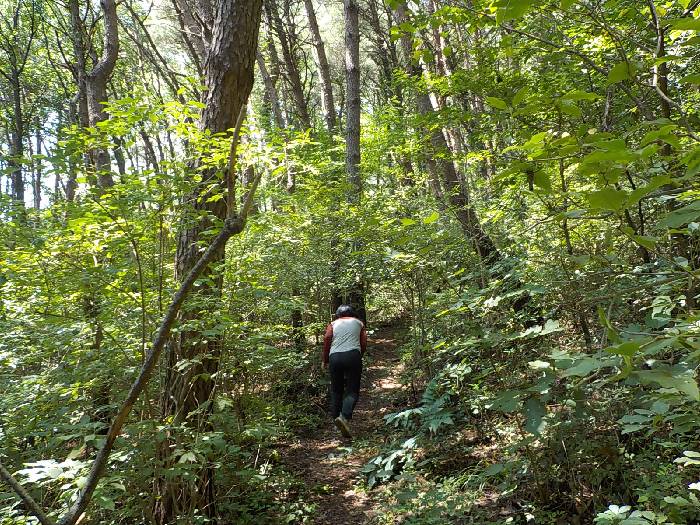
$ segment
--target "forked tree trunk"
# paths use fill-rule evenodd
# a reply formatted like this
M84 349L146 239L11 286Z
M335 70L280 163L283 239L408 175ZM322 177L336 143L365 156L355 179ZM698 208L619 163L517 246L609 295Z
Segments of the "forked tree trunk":
M262 0L217 0L210 44L205 62L206 101L199 128L215 133L226 132L234 127L239 114L243 110L252 87ZM181 313L179 323L193 325L199 328L181 332L174 337L168 351L162 415L176 424L183 423L199 431L207 429L214 384L213 376L218 371L221 342L220 336L202 336L202 325L206 323L200 308L189 308ZM176 278L183 279L200 257L200 242L204 240L206 231L217 221L226 219L226 199L208 201L209 192L220 192L226 189L218 182L213 190L209 189L217 176L216 170L202 171L202 180L186 198L185 202L194 209L197 220L184 219L178 237L176 256ZM156 484L157 497L154 512L157 523L161 525L174 523L179 514L195 509L212 518L216 513L212 470L204 466L199 472L195 484L181 479L160 478ZM220 300L222 278L220 273L209 273L197 290L194 300L216 302ZM161 458L166 466L176 460L171 457L172 450L166 441L161 450ZM216 253L212 262L215 268L223 262L225 253L223 245Z
M80 11L79 0L69 0L68 5L71 22L71 36L76 62L72 67L74 76L78 89L78 120L81 127L96 126L108 118L103 104L108 100L107 85L117 61L119 48L117 7L115 0L100 0L104 23L104 34L102 55L91 71L87 71L86 57L88 53L88 47L85 42L86 30ZM109 152L106 147L97 147L89 153L91 167L95 173L95 181L99 189L105 189L114 185ZM69 180L69 185L75 183Z
M115 0L101 0L101 6L104 19L104 40L102 57L86 76L86 88L87 106L90 126L94 127L108 118L103 104L108 100L107 91L107 83L114 69L117 60L119 48L118 29L118 20ZM98 147L92 152L94 168L96 172L98 187L105 189L114 185L109 152L106 147Z

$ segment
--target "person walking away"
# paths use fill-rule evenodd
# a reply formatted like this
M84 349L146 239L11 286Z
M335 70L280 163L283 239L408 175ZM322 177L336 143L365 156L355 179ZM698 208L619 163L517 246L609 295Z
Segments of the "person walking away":
M358 317L354 309L349 305L344 304L338 307L335 314L335 320L328 325L325 332L322 359L323 366L329 368L331 384L331 415L336 426L344 437L351 438L349 422L352 418L353 410L359 398L360 383L362 370L362 358L366 350L367 336L364 324Z

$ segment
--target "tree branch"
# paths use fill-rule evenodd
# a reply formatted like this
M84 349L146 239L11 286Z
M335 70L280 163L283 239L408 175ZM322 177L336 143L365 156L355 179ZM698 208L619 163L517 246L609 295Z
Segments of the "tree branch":
M38 518L39 522L43 525L54 525L53 521L46 515L36 501L31 496L0 462L0 478L11 488L16 492L31 513Z
M93 78L102 78L106 79L111 73L115 66L119 51L118 28L118 19L115 0L101 0L102 9L104 14L104 28L105 28L103 53L99 61L94 67L90 74Z
M173 298L159 327L151 347L144 361L140 372L113 421L106 436L105 441L96 456L89 473L84 487L81 491L78 499L57 525L74 525L90 503L93 494L105 470L112 449L136 401L150 379L182 306L194 283L225 245L229 238L243 231L260 176L254 181L240 214L236 216L230 213L224 223L224 227L216 237L185 278ZM0 465L0 475L20 497L43 525L54 525L43 512L39 506L16 480ZM235 161L229 165L234 166Z

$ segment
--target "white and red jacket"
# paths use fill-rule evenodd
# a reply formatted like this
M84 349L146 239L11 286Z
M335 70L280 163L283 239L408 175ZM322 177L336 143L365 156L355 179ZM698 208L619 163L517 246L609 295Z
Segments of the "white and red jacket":
M365 354L367 342L367 335L363 322L354 317L341 317L328 324L324 337L324 342L322 358L323 363L327 365L331 354L355 350L359 350L363 356Z

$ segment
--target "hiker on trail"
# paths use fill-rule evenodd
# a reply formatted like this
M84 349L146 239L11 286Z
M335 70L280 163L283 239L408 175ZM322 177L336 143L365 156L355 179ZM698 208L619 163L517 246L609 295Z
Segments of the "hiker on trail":
M326 328L322 358L323 367L329 366L331 385L331 415L336 426L346 438L352 437L349 426L353 411L359 397L360 382L362 370L362 358L366 350L367 336L363 322L359 319L354 309L349 305L340 305L336 311L334 320Z

